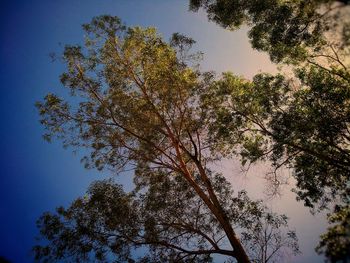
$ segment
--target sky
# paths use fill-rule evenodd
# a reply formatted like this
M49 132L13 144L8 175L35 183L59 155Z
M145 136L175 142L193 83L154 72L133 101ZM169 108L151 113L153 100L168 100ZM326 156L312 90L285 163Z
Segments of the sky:
M43 129L40 124L35 102L40 100L48 93L66 94L58 79L64 68L59 62L52 62L49 55L52 52L61 52L63 44L77 44L82 43L84 35L80 25L90 21L92 17L104 14L119 16L127 25L151 26L156 27L165 39L169 39L172 33L179 32L189 36L197 41L195 48L204 52L202 70L213 70L219 73L227 71L250 78L255 74L262 71L276 72L276 66L271 64L267 56L251 49L246 34L246 28L233 32L227 31L208 21L204 13L193 13L188 11L188 0L30 0L0 0L0 113L2 117L0 132L1 161L0 180L0 255L15 263L32 262L31 247L35 244L38 231L35 225L36 219L45 211L51 211L59 205L69 205L74 198L83 195L91 181L108 177L108 174L84 169L80 161L82 153L73 153L71 149L63 149L60 142L47 143L42 139ZM297 230L303 255L290 259L290 262L302 263L322 262L322 257L316 255L313 248L317 245L318 236L326 229L324 215L312 216L307 209L295 201L295 195L286 187L281 197L266 201L268 206L279 212L286 213L290 218L290 227ZM236 189L247 188L252 197L265 199L262 172L267 167L255 167L246 175L241 174L236 163L227 161L219 167L234 185Z

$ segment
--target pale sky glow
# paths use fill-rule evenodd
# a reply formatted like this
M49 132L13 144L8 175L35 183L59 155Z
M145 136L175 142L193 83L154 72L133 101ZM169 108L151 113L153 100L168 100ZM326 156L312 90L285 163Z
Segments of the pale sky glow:
M80 159L81 154L74 155L71 149L63 150L60 142L46 143L41 137L43 132L34 103L50 92L64 93L58 79L64 68L58 63L51 63L48 55L51 51L60 52L63 44L71 44L82 43L84 35L80 25L90 21L93 16L107 14L119 16L127 25L152 26L156 27L165 39L169 39L172 33L177 32L187 35L197 41L194 49L204 52L204 59L201 68L206 71L213 70L219 73L229 71L250 79L259 72L277 72L277 67L270 62L267 55L251 49L247 36L247 27L231 33L208 21L204 13L193 13L188 11L188 0L62 0L58 1L38 0L29 1L13 0L2 0L0 4L0 31L2 32L0 42L0 80L2 92L0 99L0 112L3 119L0 131L1 162L0 185L0 254L15 263L23 263L32 262L30 251L38 232L35 226L35 222L42 212L51 210L60 205L67 205L75 198L83 194L90 183L107 175L93 170L88 171L83 168ZM295 201L295 195L286 186L281 197L267 201L267 206L277 212L286 214L290 219L290 227L296 230L303 254L288 261L298 263L315 263L323 261L314 251L319 236L326 228L324 215L311 215L308 209ZM237 161L226 161L218 165L218 170L222 170L236 190L247 189L252 198L264 198L265 183L262 178L267 169L263 164L251 168L247 175L242 175Z
M267 194L269 191L267 182L264 175L271 170L269 166L261 163L251 166L248 172L243 171L238 161L226 161L218 165L218 169L229 179L236 191L246 189L252 199L262 199L268 208L275 212L282 214L286 214L289 218L289 227L294 230L295 230L299 239L299 244L302 254L296 257L292 257L289 262L296 262L300 263L307 262L322 262L322 257L318 256L314 250L319 240L319 235L324 232L327 226L327 223L325 219L325 213L312 215L308 208L304 207L302 203L296 201L296 195L291 190L294 186L294 179L288 176L291 172L286 170L282 171L283 175L283 178L289 178L288 180L289 184L281 187L280 195L273 197Z

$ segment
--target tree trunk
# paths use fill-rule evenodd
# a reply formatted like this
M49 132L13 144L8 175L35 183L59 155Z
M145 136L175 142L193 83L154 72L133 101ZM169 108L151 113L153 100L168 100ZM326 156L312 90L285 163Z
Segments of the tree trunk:
M179 145L175 145L182 170L185 177L189 182L199 196L205 203L209 209L211 211L222 227L231 245L234 250L235 257L239 263L251 263L241 243L235 233L226 214L223 209L217 198L213 189L210 181L204 169L199 161L191 156L197 167L200 175L209 193L209 198L201 188L192 178L192 176L187 167L180 154Z

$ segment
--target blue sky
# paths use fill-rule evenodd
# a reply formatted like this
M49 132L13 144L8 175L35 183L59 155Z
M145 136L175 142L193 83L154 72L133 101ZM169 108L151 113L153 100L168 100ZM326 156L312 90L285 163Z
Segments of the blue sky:
M220 72L230 70L236 73L250 78L259 71L275 71L275 66L271 64L266 56L250 49L245 29L233 33L222 29L212 23L208 23L204 14L188 12L188 0L33 0L29 1L11 0L0 0L0 83L1 87L0 112L2 117L0 133L1 160L0 185L0 255L16 263L32 262L30 249L34 243L37 232L35 222L42 212L53 209L59 205L67 205L75 198L83 194L87 187L93 180L100 179L108 175L84 169L80 163L80 153L73 154L71 150L64 150L59 142L47 143L41 138L43 132L34 104L49 92L64 94L64 90L58 81L58 77L63 70L63 66L58 63L52 63L48 54L53 51L58 52L63 48L61 43L80 44L84 38L80 25L90 21L93 16L104 14L118 15L127 25L156 26L166 39L174 32L180 32L190 36L197 40L196 48L206 53L202 69ZM313 250L320 232L324 227L324 222L321 217L313 217L300 204L296 204L293 195L287 193L285 197L270 204L290 216L294 227L302 229L300 240L304 254L290 262L321 262ZM246 182L240 185L245 187Z

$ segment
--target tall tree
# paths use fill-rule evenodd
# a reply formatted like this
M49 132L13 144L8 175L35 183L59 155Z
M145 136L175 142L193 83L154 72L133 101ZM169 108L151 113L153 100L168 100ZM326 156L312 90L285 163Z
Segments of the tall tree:
M126 28L116 17L102 16L83 26L88 35L85 45L86 49L79 46L66 46L63 56L68 69L61 77L62 84L69 88L74 99L71 104L52 94L46 96L45 101L37 104L47 131L46 138L50 140L54 136L63 139L65 145L88 148L92 152L83 159L87 167L100 169L108 168L116 172L134 168L137 180L148 180L146 193L141 192L136 196L125 194L116 184L98 183L92 186L87 199L78 199L69 209L58 209L58 215L45 214L40 222L43 236L52 241L50 247L36 247L38 259L48 260L77 255L82 260L88 258L87 253L94 251L96 258L102 259L108 251L116 252L122 261L127 259L130 246L149 245L150 250L158 256L160 261L179 261L179 257L200 260L216 253L230 256L240 262L251 262L234 227L248 228L250 224L240 225L240 220L249 220L257 218L256 213L262 213L252 202L245 198L231 199L222 177L210 174L209 165L222 157L215 149L207 131L207 107L202 106L200 96L214 79L210 73L199 73L193 60L197 56L188 52L194 41L177 33L169 44L164 42L153 28ZM195 220L188 220L189 213L195 213ZM220 240L226 241L228 247L221 246Z
M130 193L125 193L121 186L110 180L96 182L91 185L85 197L75 200L68 209L58 208L55 214L45 213L38 222L42 236L50 243L45 245L39 245L34 248L36 259L42 262L50 262L63 259L80 262L96 261L131 262L212 262L212 255L219 254L226 257L229 263L235 256L235 251L229 249L225 232L219 223L203 201L181 175L152 170L148 167L139 169L135 178L136 190ZM253 262L272 262L280 259L278 255L287 250L293 253L299 253L295 232L288 230L285 216L279 216L268 212L261 202L254 202L249 199L245 192L240 192L235 198L226 179L218 174L209 174L210 179L232 225L240 229L243 243L248 254Z
M241 154L243 163L269 159L276 170L282 167L291 167L297 182L296 191L299 199L304 201L306 206L322 208L335 206L334 213L329 215L329 223L338 225L330 227L327 233L322 236L317 251L325 253L332 262L349 257L350 245L350 234L348 221L350 190L349 186L350 170L350 135L349 131L350 111L350 73L349 69L350 45L349 1L318 0L308 1L238 1L213 0L205 1L194 1L189 2L192 11L202 7L208 12L208 17L222 26L231 29L247 24L251 27L249 33L253 48L268 52L273 62L293 64L294 77L283 75L259 74L249 81L227 73L212 86L208 101L211 106L214 121L211 130L212 137L226 147L226 152ZM275 171L268 176L277 186L280 181ZM234 146L234 151L227 146Z
M271 161L276 170L283 166L293 167L297 183L297 193L307 206L313 207L317 204L321 208L336 197L342 197L346 199L349 190L347 184L349 176L349 133L348 129L350 110L347 105L349 101L349 83L339 78L335 78L326 71L311 67L309 71L305 70L299 73L302 86L295 92L295 82L287 79L281 75L274 76L267 74L261 74L254 77L252 82L227 73L210 88L211 92L206 92L203 98L211 108L214 121L210 127L211 134L223 152L240 154L243 164L263 159ZM273 173L271 178L278 186L279 182L277 174Z

